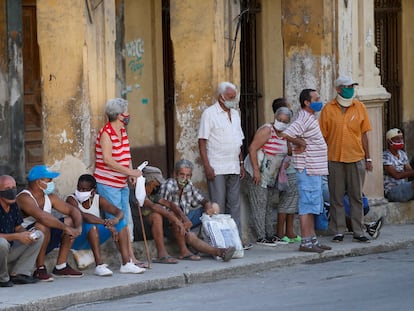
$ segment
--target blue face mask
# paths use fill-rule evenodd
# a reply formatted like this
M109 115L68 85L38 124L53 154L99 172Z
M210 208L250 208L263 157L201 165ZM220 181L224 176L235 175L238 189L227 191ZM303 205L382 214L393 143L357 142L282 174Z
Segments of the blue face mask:
M341 96L346 99L350 99L353 98L354 94L354 88L347 88L343 87L342 89L341 87Z
M321 102L311 102L310 105L310 109L311 109L316 112L322 111L321 110L323 106L323 103Z
M44 193L47 195L49 195L53 193L55 189L55 183L52 181L47 183L42 181L44 183L47 185L46 189L43 189Z

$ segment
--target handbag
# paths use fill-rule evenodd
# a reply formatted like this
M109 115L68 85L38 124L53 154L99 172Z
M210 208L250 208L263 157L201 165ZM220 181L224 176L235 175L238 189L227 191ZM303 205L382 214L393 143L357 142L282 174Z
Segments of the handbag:
M314 220L315 230L323 231L327 231L329 222L326 209L325 210L325 206L320 214L315 214L314 216Z

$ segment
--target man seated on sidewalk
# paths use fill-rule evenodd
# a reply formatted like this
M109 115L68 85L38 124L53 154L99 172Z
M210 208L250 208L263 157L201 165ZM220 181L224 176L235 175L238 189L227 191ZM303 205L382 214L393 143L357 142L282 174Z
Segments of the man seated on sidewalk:
M84 174L79 177L75 193L67 197L66 202L80 210L83 218L82 234L75 239L72 248L76 250L87 249L91 249L94 255L96 267L95 274L99 276L110 276L114 273L102 262L100 244L104 243L111 235L121 255L122 263L120 270L121 273L127 273L138 274L143 273L145 269L136 265L130 261L128 245L129 243L127 222L124 218L122 210L113 205L103 197L96 194L96 179L91 174ZM101 209L105 214L105 220L100 217Z
M192 225L191 221L185 218L180 208L173 203L162 198L159 194L159 189L160 185L164 180L159 169L151 167L146 167L143 172L146 179L146 189L147 197L144 202L144 206L142 210L145 229L151 228L151 234L155 242L157 249L157 258L154 262L159 263L174 264L178 262L177 259L169 255L165 247L164 240L164 234L169 238L174 238L178 244L179 252L179 259L184 260L193 260L197 261L201 259L199 256L195 255L188 249L187 244L200 252L211 255L214 257L219 257L224 261L229 261L232 257L235 250L233 247L225 248L215 248L197 237L194 233L189 230ZM130 203L133 210L139 207L137 201L133 195L130 195Z
M23 219L19 208L16 203L16 193L17 195L16 183L13 177L3 174L0 178L0 269L0 287L10 287L16 284L29 284L37 281L32 275L33 268L38 254L44 238L44 236L40 231L32 232L25 230L22 226ZM10 273L8 268L10 266Z
M60 246L56 265L52 272L54 276L69 277L82 277L83 273L73 269L67 264L67 258L72 245L75 238L81 234L82 226L82 217L80 211L72 206L66 203L55 194L53 193L55 188L53 178L59 177L60 173L51 171L44 165L36 165L28 172L28 188L20 192L17 196L17 203L25 216L23 226L27 229L35 228L43 232L44 238L39 254L36 261L36 269L33 276L42 281L53 281L53 277L48 273L45 264L45 258L47 253ZM52 215L52 207L57 211L67 216L63 218L58 218Z
M383 154L384 182L384 192L385 196L389 201L398 202L406 202L414 199L414 182L406 180L413 177L414 177L414 171L409 162L408 157L404 150L404 139L402 131L396 127L387 131L386 135L387 149Z

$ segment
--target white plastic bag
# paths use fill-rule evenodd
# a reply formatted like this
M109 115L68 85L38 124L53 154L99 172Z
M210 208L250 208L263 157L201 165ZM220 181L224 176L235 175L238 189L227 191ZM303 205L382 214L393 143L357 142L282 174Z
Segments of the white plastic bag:
M137 180L135 190L135 196L138 201L140 206L142 207L144 203L146 196L145 183L145 179L142 174L141 176L137 178ZM145 161L140 165L136 168L142 171L144 168L144 167L148 165L148 161Z
M233 246L236 250L232 258L241 258L244 256L244 252L242 244L237 227L235 221L231 217L231 215L225 214L217 214L210 216L204 213L201 217L202 225L202 230L204 237L209 244L215 247L220 248L227 248Z

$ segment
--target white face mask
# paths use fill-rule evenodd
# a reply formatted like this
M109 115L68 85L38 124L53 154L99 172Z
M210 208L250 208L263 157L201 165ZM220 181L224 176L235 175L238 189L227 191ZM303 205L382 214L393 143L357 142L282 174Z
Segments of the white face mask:
M229 109L234 108L236 107L239 102L239 98L237 97L231 100L226 100L222 94L222 98L224 102L225 107Z
M81 192L77 190L76 190L74 194L77 200L81 203L82 203L88 200L91 196L92 190L90 191L85 192Z
M277 120L274 121L274 126L276 130L281 131L285 131L288 126L289 125L285 123Z

